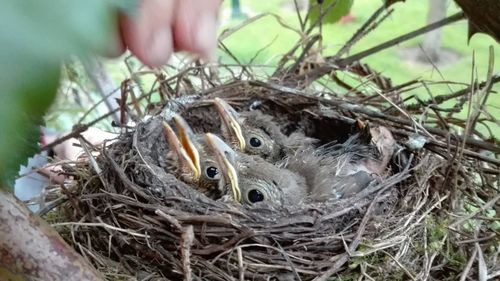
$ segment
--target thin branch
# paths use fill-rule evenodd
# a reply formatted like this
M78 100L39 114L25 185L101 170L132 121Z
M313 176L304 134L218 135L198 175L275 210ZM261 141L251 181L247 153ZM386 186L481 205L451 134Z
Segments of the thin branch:
M428 25L416 30L400 36L380 44L367 50L358 53L340 60L335 63L340 66L347 66L354 62L381 51L399 44L403 42L436 29L452 23L456 22L465 18L465 15L462 11L453 15L442 20Z
M445 101L449 100L466 95L469 92L474 88L476 90L482 89L488 85L488 81L484 81L480 83L475 85L468 86L468 87L450 94L444 95L435 96L434 99L431 98L427 100L423 101L419 104L411 105L407 106L407 110L412 111L412 110L416 110L424 106L424 107L434 103L439 104L444 102ZM500 74L497 74L492 76L491 80L491 84L495 84L499 82L500 82Z
M359 41L364 36L370 31L374 29L379 24L374 24L377 19L386 9L385 5L383 5L374 12L356 32L352 36L335 55L332 60L336 60L349 51L351 47ZM392 13L393 9L390 9L384 17L384 19L388 15Z

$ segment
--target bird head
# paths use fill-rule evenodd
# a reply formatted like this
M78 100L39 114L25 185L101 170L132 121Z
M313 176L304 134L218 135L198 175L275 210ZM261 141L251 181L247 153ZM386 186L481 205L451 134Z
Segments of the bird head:
M279 152L276 142L274 139L276 134L272 134L268 128L272 126L270 118L266 118L261 114L256 113L251 116L244 117L237 113L236 110L223 100L219 98L215 98L214 103L221 118L222 135L235 150L253 155L258 155L266 159L275 158ZM276 126L277 131L281 134L278 127Z
M225 189L229 189L233 198L238 202L247 205L252 205L261 202L282 205L286 202L296 202L305 196L305 181L300 177L288 170L280 168L268 162L257 156L252 156L236 152L217 136L209 133L205 135L207 144L214 154L220 168L221 176L221 183Z
M229 189L230 193L235 201L241 202L241 190L239 184L238 175L234 165L233 164L235 160L236 153L223 141L218 137L208 132L205 136L205 140L209 148L213 154L216 161L220 169L221 177L220 184L223 188L221 189L225 190Z
M215 160L211 156L207 154L206 146L203 140L199 136L195 135L193 131L186 121L181 116L176 114L172 117L177 131L177 135L167 122L163 122L164 134L172 153L176 156L178 169L178 176L184 181L191 184L196 184L198 188L208 189L212 189L217 186L220 178L219 168Z

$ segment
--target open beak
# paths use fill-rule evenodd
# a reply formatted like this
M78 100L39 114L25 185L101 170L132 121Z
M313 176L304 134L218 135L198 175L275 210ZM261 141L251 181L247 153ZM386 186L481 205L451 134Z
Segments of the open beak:
M244 138L242 132L241 126L238 120L239 116L237 112L228 103L223 100L219 98L215 98L214 103L222 121L222 124L229 135L227 139L230 139L231 143L235 143L237 147L240 151L244 151L246 143Z
M175 122L179 132L179 138L175 133L171 127L167 122L163 122L164 135L168 143L171 150L177 155L180 167L183 172L187 170L187 174L194 180L199 179L201 175L201 171L198 151L194 145L192 141L192 137L187 135L186 130L192 132L189 126L185 127L180 126L174 117Z
M220 172L225 182L229 184L233 197L237 202L241 202L241 191L238 182L238 177L235 167L231 164L231 159L232 160L234 160L234 152L227 144L214 134L208 133L204 135L207 143L207 144L213 153L214 153L215 159L219 166Z

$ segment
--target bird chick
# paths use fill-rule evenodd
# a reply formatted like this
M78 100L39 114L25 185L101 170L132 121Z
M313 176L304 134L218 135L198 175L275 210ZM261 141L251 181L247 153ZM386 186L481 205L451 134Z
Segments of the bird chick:
M230 190L233 197L236 201L249 205L264 201L275 204L282 205L298 204L305 201L305 199L318 202L349 197L361 191L376 179L385 177L385 171L392 156L395 142L390 131L383 127L377 127L363 131L352 136L343 144L326 145L316 150L311 148L299 151L294 155L274 165L258 157L236 152L215 135L206 134L206 142L214 155L220 169L221 177L221 189Z
M168 170L172 171L179 179L195 187L196 189L210 197L216 198L221 196L221 190L218 189L220 176L218 165L214 158L212 153L208 151L202 135L195 135L193 131L186 121L181 116L176 114L173 118L177 131L177 135L167 122L163 122L164 135L169 145L170 150L167 156L169 166Z
M396 145L394 138L388 129L381 126L373 128L366 126L359 132L350 137L346 142L339 144L327 144L313 151L311 149L302 151L284 161L283 166L292 171L304 177L309 188L309 198L314 201L324 201L332 198L336 199L345 198L356 194L365 188L374 180L386 178L387 174L388 165L393 154L394 149Z
M225 101L219 98L215 98L214 103L221 118L221 132L223 138L237 151L259 156L270 162L274 163L282 159L286 155L294 152L300 147L312 144L314 140L306 137L302 134L297 133L287 136L282 133L279 126L273 121L272 116L263 113L257 110L239 113Z
M264 202L281 205L290 204L296 204L305 198L306 194L306 187L304 178L286 169L280 168L272 164L257 156L248 155L241 153L235 151L222 140L215 135L209 133L205 135L207 145L211 150L220 168L221 178L220 184L222 189L231 191L230 195L237 201L245 205L252 205L260 202Z

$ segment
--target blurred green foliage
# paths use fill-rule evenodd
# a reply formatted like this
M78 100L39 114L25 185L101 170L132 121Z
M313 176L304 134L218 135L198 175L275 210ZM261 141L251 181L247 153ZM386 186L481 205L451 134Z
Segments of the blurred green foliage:
M411 48L418 47L422 44L424 36L420 36L361 60L373 69L390 78L395 85L417 79L440 82L436 83L429 82L428 86L434 96L449 94L463 88L470 83L472 71L476 73L478 80L483 81L486 77L489 45L493 45L495 50L496 72L500 69L498 65L500 58L500 46L495 40L484 34L476 34L468 44L467 39L468 22L463 20L443 28L442 46L444 50L456 53L459 57L456 62L439 66L414 63L405 60L402 51ZM252 62L252 70L258 70L258 66L267 73L272 73L273 69L267 66L276 64L280 57L291 49L291 42L297 42L300 38L297 32L285 28L272 17L265 17L253 22L224 40L224 44L241 63ZM374 30L353 46L349 54L360 52L393 38L426 25L429 1L413 0L393 4L394 12ZM322 52L324 56L334 55L362 24L382 5L384 1L362 0L355 0L351 9L354 21L343 24L330 24L322 28ZM279 1L261 1L245 2L244 6L250 15L264 12L279 14L281 21L298 28L299 23L295 9L285 7L286 0ZM498 119L500 115L500 99L497 94L500 90L500 84L493 87L494 92L490 97L487 104L487 111ZM484 124L478 124L478 130L488 136L500 136L500 126L486 121L491 130L491 134ZM415 95L424 99L430 98L428 92L421 87L404 94L403 98ZM461 10L451 1L447 11L448 16L453 15ZM347 74L340 77L355 86L360 81L353 81ZM221 52L222 61L226 63L233 62L231 58ZM465 117L468 111L465 106L460 116ZM452 106L456 100L450 100L445 106ZM229 21L226 26L234 26L237 22ZM446 81L456 82L461 84L446 83ZM338 89L338 93L343 93L343 89ZM318 29L312 33L319 33Z
M79 1L75 0L49 0L45 1L31 0L8 0L2 2L0 13L0 86L2 100L0 104L0 169L0 184L8 187L20 165L36 151L36 145L39 138L39 127L44 113L54 98L58 85L61 61L71 55L84 55L90 51L104 51L114 37L117 2L98 0Z
M348 14L353 4L353 0L324 0L320 1L316 0L309 0L310 6L310 10L309 21L313 24L319 20L321 15L324 14L322 23L334 23L340 20L344 16Z

